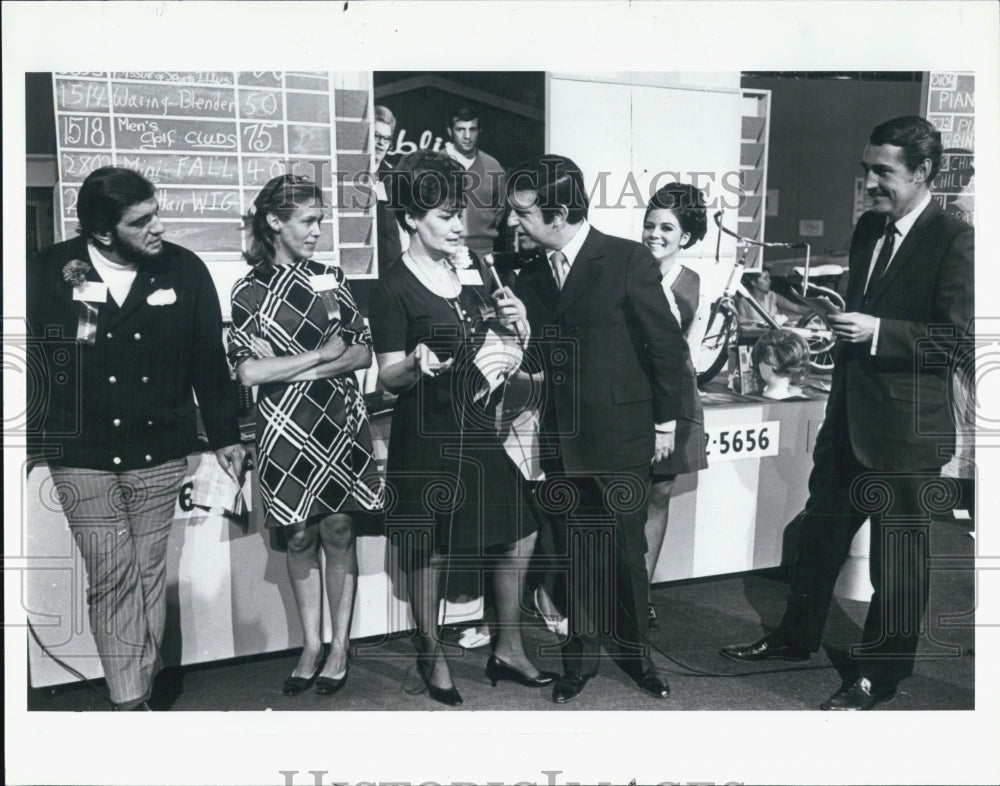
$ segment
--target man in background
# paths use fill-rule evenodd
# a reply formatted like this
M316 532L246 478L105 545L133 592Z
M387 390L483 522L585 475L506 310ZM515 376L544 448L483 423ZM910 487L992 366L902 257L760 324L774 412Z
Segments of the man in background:
M481 258L493 252L505 206L504 171L498 160L478 149L480 129L478 113L471 108L463 107L452 113L447 130L449 140L444 147L447 154L467 170L469 187L466 191L467 201L464 213L465 229L463 236L466 246Z
M400 259L404 249L402 236L405 236L395 218L388 209L388 197L385 181L392 173L392 166L386 159L387 152L394 147L397 121L394 115L388 107L378 104L374 109L373 127L376 207L376 222L378 257L378 272L380 277Z

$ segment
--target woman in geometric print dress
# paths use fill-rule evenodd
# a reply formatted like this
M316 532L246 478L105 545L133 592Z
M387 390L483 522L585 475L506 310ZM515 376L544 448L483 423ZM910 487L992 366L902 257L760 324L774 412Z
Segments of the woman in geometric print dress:
M381 531L383 484L374 459L366 409L356 381L355 370L371 366L371 338L340 269L312 261L324 212L321 189L304 177L286 175L270 180L255 200L247 218L251 238L246 258L253 270L233 286L229 357L243 385L258 385L259 478L267 527L286 527L288 570L303 629L304 647L296 667L283 686L284 695L297 695L316 682L316 692L329 696L346 683L348 638L357 580L356 528ZM325 585L334 627L329 657L323 658L321 547L326 558Z

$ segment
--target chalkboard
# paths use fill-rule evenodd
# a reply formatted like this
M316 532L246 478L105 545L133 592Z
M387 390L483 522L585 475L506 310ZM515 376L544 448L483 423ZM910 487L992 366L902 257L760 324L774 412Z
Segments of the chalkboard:
M76 200L80 184L91 171L105 165L132 167L155 184L167 239L197 252L208 263L226 305L231 283L246 272L240 255L245 245L240 220L263 184L273 177L290 171L310 177L322 185L333 220L325 220L316 258L342 267L351 278L375 278L374 190L370 187L372 87L369 73L287 72L97 72L53 74L59 172L60 226L63 239L74 236L76 228Z
M944 150L940 170L931 186L931 193L947 212L973 225L975 214L975 182L974 178L975 140L975 77L973 73L959 72L930 72L927 76L927 90L925 101L927 118L940 131Z

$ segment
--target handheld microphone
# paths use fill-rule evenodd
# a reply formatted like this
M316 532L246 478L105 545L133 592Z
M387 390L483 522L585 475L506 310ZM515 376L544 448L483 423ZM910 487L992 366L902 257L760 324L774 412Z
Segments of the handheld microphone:
M504 286L497 272L493 254L486 254L483 259L483 263L485 264L498 288L502 290Z
M498 275L492 254L485 254L483 260L499 290L503 292L509 292L502 282ZM519 340L523 343L524 337L518 320L512 324L513 329Z

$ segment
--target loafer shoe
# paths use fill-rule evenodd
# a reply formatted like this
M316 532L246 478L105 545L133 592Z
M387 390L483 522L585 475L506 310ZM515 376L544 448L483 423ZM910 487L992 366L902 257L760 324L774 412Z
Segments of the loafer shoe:
M558 704L563 704L573 700L579 696L590 677L574 672L568 672L561 677L556 682L553 689L553 701Z
M870 710L878 704L891 700L896 695L897 685L889 683L880 685L874 684L866 678L861 678L851 684L842 686L835 694L821 704L820 709L828 711L863 711Z
M795 662L808 661L810 653L783 643L770 636L765 637L751 644L745 645L729 645L720 649L720 654L724 657L741 662L757 662L771 660L778 660Z
M654 669L649 669L637 680L637 684L642 691L656 698L663 699L669 698L670 690L667 681Z
M129 704L115 705L114 708L115 711L153 711L147 701L144 700L130 706Z

